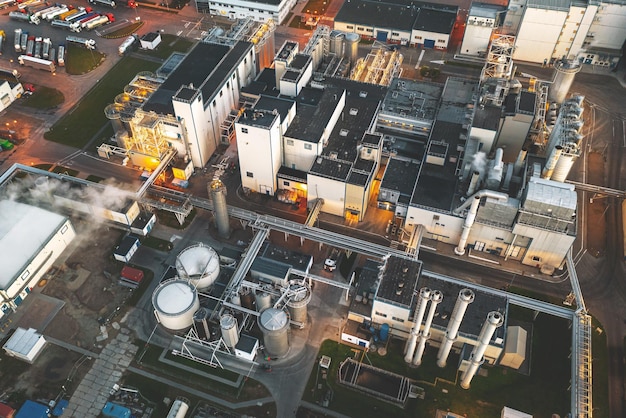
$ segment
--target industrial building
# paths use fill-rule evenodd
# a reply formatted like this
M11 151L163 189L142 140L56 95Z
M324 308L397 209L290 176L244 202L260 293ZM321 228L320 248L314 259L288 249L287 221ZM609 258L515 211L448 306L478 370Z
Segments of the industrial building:
M194 168L204 167L219 145L228 145L234 136L232 121L237 116L240 105L240 90L254 79L258 69L258 61L267 66L269 49L273 57L273 20L260 24L248 19L236 21L227 33L218 28L208 33L205 39L193 47L186 55L174 54L155 74L141 73L135 77L113 103L104 110L115 129L117 146L103 144L99 149L100 156L120 155L126 157L136 166L152 171L162 163L169 164L172 158L174 178L187 181Z
M3 199L0 203L0 212L4 214L0 222L0 247L4 251L1 265L0 294L1 299L0 312L0 317L16 309L28 295L47 271L77 235L69 219L61 215L37 207L11 200Z
M3 349L7 355L32 364L46 345L46 341L43 335L31 328L27 329L21 328L18 327L8 341L4 344Z
M295 0L200 0L195 3L198 13L209 13L213 15L228 17L233 20L250 18L258 22L266 22L272 20L281 25L297 1Z
M334 20L334 29L350 33L356 33L365 39L369 39L396 44L416 46L446 50L448 45L457 15L458 7L453 5L428 3L424 2L411 2L388 0L384 2L366 0L362 1L345 1Z
M9 107L10 105L24 93L24 89L22 85L14 76L10 77L7 76L6 79L0 79L0 111L2 111Z

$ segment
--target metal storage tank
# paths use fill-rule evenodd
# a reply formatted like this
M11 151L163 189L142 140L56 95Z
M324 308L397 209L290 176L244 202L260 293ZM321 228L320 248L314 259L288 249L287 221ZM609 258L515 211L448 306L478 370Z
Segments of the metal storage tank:
M217 229L220 236L226 239L230 234L230 227L226 199L227 189L220 179L216 178L209 183L208 188L208 193L213 203L213 212Z
M166 418L184 418L189 410L189 401L184 398L179 398L174 401L170 410Z
M271 295L268 293L261 290L257 290L255 293L257 311L261 312L262 311L272 306L271 301Z
M201 243L196 245L188 247L180 252L176 259L175 265L179 278L188 280L201 291L211 286L219 276L220 272L219 254L212 248Z
M582 68L580 63L574 59L562 59L555 62L554 67L554 77L548 93L548 101L562 104L565 100L576 75Z
M222 335L224 342L227 347L232 348L238 343L239 339L239 335L236 318L230 314L223 314L220 319L220 327Z
M176 277L160 283L154 291L152 297L152 301L155 315L159 323L167 329L171 331L180 331L189 328L193 323L193 318L194 314L200 307L197 293L195 287L189 282Z
M301 323L302 327L306 324L308 311L307 306L311 299L311 293L310 288L305 284L293 283L289 285L289 290L292 295L288 300L286 305L287 305L291 318L293 321Z
M352 65L356 63L358 59L358 46L360 39L360 35L355 33L345 33L345 41L344 56L349 59Z
M330 40L329 47L329 52L337 55L338 56L343 56L344 34L342 31L332 30L329 36Z
M205 307L201 307L194 313L193 320L193 325L197 335L198 335L198 338L205 340L210 340L210 330L208 326L208 322L209 312Z
M289 341L288 337L289 325L289 319L286 313L282 310L274 308L268 308L259 314L258 323L263 335L265 349L270 356L275 357L282 357L289 351Z
M561 154L557 162L552 174L551 180L561 182L565 182L566 179L570 171L576 160L576 153L571 151L575 151L577 147L575 144L568 144L571 146L566 146L566 151Z
M255 309L254 304L254 296L250 290L246 288L242 289L240 289L239 294L240 292L241 306L243 307L250 310L254 310Z

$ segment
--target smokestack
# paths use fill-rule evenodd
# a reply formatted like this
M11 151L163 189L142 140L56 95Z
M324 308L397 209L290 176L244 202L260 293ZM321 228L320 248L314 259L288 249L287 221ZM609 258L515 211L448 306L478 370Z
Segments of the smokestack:
M542 172L541 178L549 180L552 176L555 167L562 152L563 146L557 145L553 150L550 155L548 159Z
M514 174L517 176L523 168L525 159L527 154L527 150L524 148L522 148L519 153L517 159L514 164Z
M460 255L464 255L465 251L465 246L467 242L471 228L474 223L480 201L481 200L479 196L475 196L472 202L467 216L464 223L462 233L458 245L454 250L455 254Z
M503 149L499 147L496 151L492 166L488 173L487 180L487 186L489 189L496 190L498 189L502 180L503 166Z
M424 327L420 335L420 340L412 362L414 366L420 366L423 353L425 348L426 342L430 337L430 329L434 316L437 306L443 299L443 295L441 291L435 290L431 295L431 302L429 310Z
M417 303L415 316L409 339L407 345L407 347L404 359L406 363L411 363L415 349L417 341L417 337L420 330L421 323L430 297L431 290L426 287L420 289L418 302Z
M484 361L484 353L486 350L496 329L502 325L504 321L504 316L500 313L496 311L493 311L488 314L487 319L483 325L478 341L478 345L475 346L470 356L470 364L465 372L462 374L460 386L464 389L469 389L471 381L479 367Z
M467 193L468 196L471 196L477 190L480 178L480 172L476 171L475 170L472 174L468 188Z
M208 189L209 195L213 203L213 211L216 225L219 235L224 238L228 238L230 234L230 227L229 218L226 201L226 197L227 191L225 186L220 179L216 178L209 183Z
M458 332L468 305L474 301L475 295L472 290L465 288L460 291L448 325L444 339L437 356L437 365L442 368L446 366L447 359L451 349L458 336Z

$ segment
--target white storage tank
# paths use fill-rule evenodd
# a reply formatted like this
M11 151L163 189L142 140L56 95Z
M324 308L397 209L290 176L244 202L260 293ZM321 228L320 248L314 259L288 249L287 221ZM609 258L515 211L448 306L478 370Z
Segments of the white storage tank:
M233 315L229 314L223 314L220 319L220 326L224 342L227 347L231 348L235 347L239 340L239 334L238 330L237 321Z
M178 275L181 279L186 279L193 283L199 290L204 290L211 286L219 276L220 271L219 254L212 248L201 243L196 245L188 247L180 252L176 259L175 265Z
M210 340L211 333L208 325L209 311L205 307L200 307L194 314L193 318L193 322L194 328L199 339L204 340Z
M358 47L360 40L360 35L356 33L345 33L345 43L344 54L345 58L349 59L352 65L354 66L358 59Z
M290 314L291 320L302 324L302 328L306 324L308 311L307 306L311 299L311 291L307 284L293 283L289 287L290 296L287 302L287 306Z
M167 418L184 418L189 410L189 401L185 398L177 398L173 403L167 416Z
M268 308L259 314L258 323L263 334L265 350L272 357L282 357L289 351L289 340L288 336L289 326L289 319L287 314L282 310L274 308Z
M271 298L271 294L262 290L256 290L255 293L256 307L258 312L259 311L260 312L272 306Z
M160 283L153 293L152 300L155 315L158 321L162 326L171 331L181 331L187 329L192 326L194 313L199 309L199 299L195 287L187 281L176 277Z

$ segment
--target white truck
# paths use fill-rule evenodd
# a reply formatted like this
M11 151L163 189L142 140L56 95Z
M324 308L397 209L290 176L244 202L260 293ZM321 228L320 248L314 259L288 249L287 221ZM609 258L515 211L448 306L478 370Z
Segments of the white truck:
M50 55L50 49L52 44L50 38L44 38L42 42L42 58L47 59L49 59Z
M74 22L66 21L58 19L53 19L50 26L57 27L75 32L79 32L81 31L81 27L79 23L78 22Z
M137 42L138 38L137 34L133 34L124 40L124 41L118 48L118 54L121 56L125 55L126 53L131 51L134 44Z
M15 50L17 53L21 52L21 41L22 29L20 28L18 28L14 30L14 46Z
M90 20L85 24L83 28L87 30L92 30L96 28L105 24L109 23L109 17L105 15L102 15L97 18Z
M27 66L38 69L46 70L52 72L56 70L54 63L51 61L24 55L20 55L18 58L18 62L23 66Z
M67 36L66 39L67 42L75 43L88 49L96 49L96 41L92 39L88 39L75 36Z
M64 62L65 54L65 45L62 44L58 46L57 57L57 64L61 67L65 66L65 60Z

